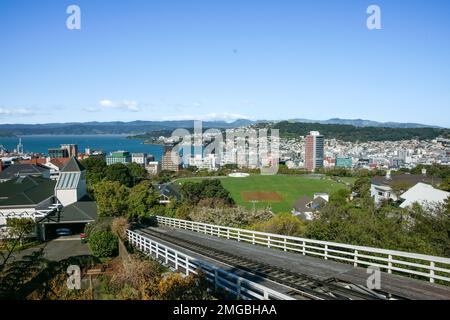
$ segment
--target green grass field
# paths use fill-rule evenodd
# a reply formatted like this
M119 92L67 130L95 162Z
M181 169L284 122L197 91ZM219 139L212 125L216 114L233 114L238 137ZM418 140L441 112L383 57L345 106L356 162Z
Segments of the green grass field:
M275 176L252 175L245 178L238 178L226 177L220 178L224 187L228 190L237 204L250 209L253 208L253 203L244 200L241 195L242 192L276 192L283 197L283 201L259 201L255 206L259 208L264 208L268 206L276 213L291 212L295 200L305 195L310 196L318 192L325 192L330 194L339 189L346 188L345 185L334 181L328 178L312 178L305 176L273 175ZM187 179L176 181L181 184L184 181L200 181L200 179Z

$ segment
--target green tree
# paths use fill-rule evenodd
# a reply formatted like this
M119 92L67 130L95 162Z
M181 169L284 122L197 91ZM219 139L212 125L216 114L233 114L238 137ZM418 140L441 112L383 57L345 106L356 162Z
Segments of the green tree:
M147 170L142 166L136 163L131 163L127 165L130 171L130 173L133 179L133 185L135 185L147 178L148 174Z
M370 187L371 185L370 178L366 177L360 177L354 182L353 186L352 191L356 192L361 198L369 195L370 197Z
M193 209L193 207L185 203L184 203L176 209L175 218L180 219L186 220L190 220L190 216L189 218L190 213Z
M350 191L346 189L340 189L330 195L329 203L339 205L341 206L345 206L350 196Z
M6 246L6 250L0 250L0 255L1 259L0 264L0 272L5 267L13 252L20 250L24 240L25 239L31 236L34 236L33 232L35 231L35 223L32 219L28 218L7 218L6 221L7 230L5 235L2 235L3 242Z
M223 203L229 206L234 205L234 201L231 197L229 193L222 185L220 179L206 179L199 182L188 182L182 185L181 190L183 197L184 201L191 205L197 205L201 200L206 199L219 199L223 200Z
M118 252L118 238L110 231L100 231L92 234L89 240L89 246L91 250L94 255L101 258L110 257L116 256Z
M132 187L134 182L134 180L130 169L127 165L120 163L116 163L111 165L108 165L105 171L105 176L108 181L114 181L118 182L123 185L128 187Z
M146 217L150 215L150 208L159 205L159 196L155 189L150 181L142 181L131 189L129 193L128 200L128 207L127 214L131 219L140 218Z
M449 206L450 202L448 199L446 203L440 205L422 206L416 203L411 207L408 210L409 215L412 222L410 228L410 232L415 234L421 241L430 247L426 250L431 254L450 256L450 208Z
M91 157L84 159L80 163L86 168L86 177L89 188L90 187L99 182L105 178L106 166L107 168L105 161L102 159L98 157Z
M258 223L252 226L251 229L269 233L280 234L290 236L303 236L305 229L305 223L298 218L290 214L279 214L276 215L266 222Z
M97 183L94 187L94 194L96 199L98 210L99 216L121 216L126 215L127 210L128 206L128 198L129 192L128 188L123 185L119 182L115 181L104 181Z

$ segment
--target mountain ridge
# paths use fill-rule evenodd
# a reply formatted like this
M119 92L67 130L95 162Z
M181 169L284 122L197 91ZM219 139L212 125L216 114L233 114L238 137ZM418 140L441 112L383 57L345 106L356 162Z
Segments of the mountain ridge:
M97 121L83 122L52 123L30 124L0 124L0 133L4 135L27 135L50 134L60 135L65 134L140 134L153 131L172 130L178 128L193 128L194 120L178 120L156 121L137 120L133 121L115 121L101 122ZM278 121L270 120L260 120L254 121L246 119L240 119L230 122L218 120L212 121L202 121L203 128L208 128L229 129L261 123L279 123L285 121L311 124L311 123L335 125L348 125L356 127L395 128L406 128L410 129L419 128L442 128L437 126L414 123L386 122L379 122L370 120L356 119L347 119L334 118L326 120L294 119Z

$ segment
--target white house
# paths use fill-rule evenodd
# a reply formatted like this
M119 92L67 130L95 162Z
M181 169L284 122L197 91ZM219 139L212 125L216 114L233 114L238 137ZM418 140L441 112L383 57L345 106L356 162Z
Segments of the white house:
M73 156L60 172L55 189L55 194L58 200L63 206L67 206L76 202L87 194L86 179L86 172L84 168Z
M426 174L418 175L420 174L403 174L391 175L389 171L386 176L379 176L372 178L371 183L371 196L376 204L379 204L386 200L399 201L398 194L398 187L405 188L399 193L403 193L418 183L426 183L428 184L439 183L442 179L427 176Z
M292 213L293 215L298 217L303 220L308 221L313 220L313 216L315 212L319 211L322 206L326 205L329 201L329 194L325 193L315 193L313 197L304 196L298 199L294 203Z
M430 205L443 203L446 199L450 197L450 192L448 192L434 188L433 186L423 183L418 183L400 196L401 199L404 200L400 205L401 208L406 208L410 206L415 203L419 203L421 205Z

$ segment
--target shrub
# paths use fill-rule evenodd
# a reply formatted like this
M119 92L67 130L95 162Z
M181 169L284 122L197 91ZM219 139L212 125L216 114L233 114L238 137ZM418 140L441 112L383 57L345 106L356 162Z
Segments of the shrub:
M194 207L189 215L190 220L204 223L213 224L231 227L247 227L256 223L266 221L273 217L273 214L268 210L261 209L259 210L248 210L242 207L235 207L229 208L219 207L215 208L201 207Z
M93 222L86 224L85 228L84 229L84 233L89 237L95 233L101 231L110 231L111 229L112 218L110 217L102 217L100 218L94 222Z
M126 232L129 227L128 219L124 217L118 217L120 218L116 218L112 221L111 228L112 233L119 237L119 238L123 240L127 239L127 232Z
M290 236L302 236L305 231L305 223L298 218L290 214L280 214L273 217L269 220L265 222L259 223L252 226L252 229L268 233L280 234Z
M207 292L208 283L204 275L191 275L184 277L178 273L167 273L160 281L157 286L155 297L156 299L167 300L207 300L212 298Z
M118 239L112 232L108 231L99 231L92 234L89 239L89 246L94 255L98 257L112 257L117 255L118 251Z

